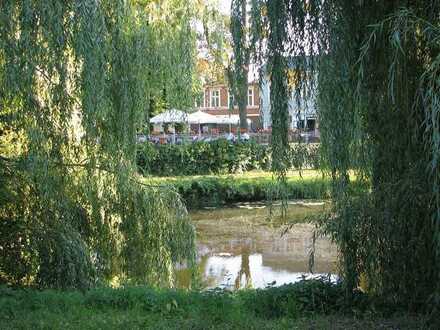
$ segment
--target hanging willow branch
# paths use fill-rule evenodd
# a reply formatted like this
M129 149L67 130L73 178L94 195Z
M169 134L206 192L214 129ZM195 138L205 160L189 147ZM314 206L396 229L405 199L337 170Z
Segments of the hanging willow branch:
M289 101L294 94L297 111L296 115L298 120L305 115L309 108L314 103L304 98L308 94L312 99L316 97L315 55L318 51L315 41L316 37L311 31L319 24L319 18L313 15L318 11L317 2L312 1L307 5L295 2L275 1L266 1L252 0L251 7L250 39L252 43L252 59L259 68L260 74L260 79L268 79L270 83L270 115L272 123L272 168L277 177L279 190L278 198L283 199L284 211L286 206L285 185L288 155L305 149L300 146L292 149L288 141L289 119Z
M0 219L0 249L7 252L1 256L1 278L9 283L37 285L43 287L87 287L98 281L113 280L148 283L155 285L172 285L174 262L194 259L194 231L184 207L175 192L139 183L134 162L136 134L142 127L149 100L159 89L154 82L159 81L175 93L168 93L170 103L190 99L195 40L190 30L190 3L186 3L182 14L172 16L174 25L168 29L153 19L154 13L142 7L132 7L125 1L84 1L50 2L42 1L2 1L0 10L0 112L11 117L4 132L13 138L0 139L1 150L13 150L0 159L2 175ZM3 143L12 143L17 135L21 147L5 148ZM168 48L161 62L156 61L166 42ZM4 159L14 158L14 165Z
M253 39L261 45L256 58L271 64L268 70L271 75L271 104L275 157L274 169L281 174L283 170L282 153L285 149L286 111L284 105L288 96L283 87L286 64L285 59L295 58L306 67L305 73L297 75L297 86L308 95L313 95L315 81L321 136L321 147L325 169L331 173L333 181L333 210L322 228L338 243L341 253L341 276L344 280L348 300L359 285L362 274L364 289L394 304L402 304L411 309L427 308L432 310L439 306L440 289L438 284L433 293L432 284L439 283L440 265L438 244L440 235L439 214L439 86L439 26L440 4L436 1L354 1L348 0L326 1L319 0L299 1L253 0ZM354 173L364 189L354 191L350 182L350 173Z

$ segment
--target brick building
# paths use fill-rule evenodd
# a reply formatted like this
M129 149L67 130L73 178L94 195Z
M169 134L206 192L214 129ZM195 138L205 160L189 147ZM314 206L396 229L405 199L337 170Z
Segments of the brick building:
M232 112L230 112L230 106L233 102L233 96L229 91L227 84L210 84L204 86L203 96L199 105L197 106L198 110L214 115L226 115L230 114L239 115L238 106L234 106ZM261 127L260 114L260 93L258 83L250 83L248 89L247 117L251 122L250 130L255 130Z
M304 97L302 92L298 100L293 89L296 80L292 79L288 82L292 90L288 102L288 126L290 130L295 131L299 129L312 132L319 137L319 124L317 116L316 95L316 87L311 91L307 91L307 97ZM248 93L247 117L251 121L250 130L255 131L260 129L267 130L271 128L270 94L270 78L264 66L263 75L260 84L255 81L249 84ZM208 84L204 86L203 94L197 109L212 115L229 115L229 106L233 99L226 84ZM289 74L293 77L299 72L311 79L315 81L315 87L317 84L317 78L316 74L308 73L307 64L308 58L304 63L298 58L293 57L288 59ZM236 105L231 114L238 115L238 108Z

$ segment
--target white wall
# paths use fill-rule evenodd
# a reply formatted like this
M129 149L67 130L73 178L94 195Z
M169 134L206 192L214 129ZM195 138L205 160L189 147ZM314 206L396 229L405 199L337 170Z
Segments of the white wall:
M289 114L292 118L292 120L289 124L289 127L293 129L297 127L297 121L302 120L309 118L316 118L317 113L316 104L316 92L314 92L308 97L300 97L299 105L297 101L294 93L292 93L291 97L288 102L288 106ZM270 98L270 83L269 78L266 74L260 84L260 109L262 121L263 128L266 129L270 127L271 125Z

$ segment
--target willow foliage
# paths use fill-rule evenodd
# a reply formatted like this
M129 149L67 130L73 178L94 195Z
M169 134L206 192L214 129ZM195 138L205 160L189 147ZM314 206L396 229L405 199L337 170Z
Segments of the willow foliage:
M295 95L298 109L303 108L304 95L315 94L315 78L313 78L314 56L318 51L316 47L316 35L309 32L319 25L319 18L309 14L310 10L317 12L313 2L307 5L303 2L269 1L252 0L250 4L251 8L250 39L252 44L251 48L252 52L251 56L254 64L259 67L260 77L268 76L270 89L270 108L272 124L272 170L277 174L278 188L277 194L285 203L286 189L286 172L288 168L288 155L296 150L291 150L288 140L289 119L288 104L291 95Z
M0 147L1 197L0 220L1 280L9 283L38 285L42 287L88 287L96 281L120 280L165 285L172 285L174 262L194 259L194 232L185 210L176 193L158 187L146 186L137 180L135 164L135 138L144 121L150 98L165 85L172 93L168 93L170 104L184 101L192 78L194 40L190 32L190 4L180 2L180 14L175 16L170 31L153 19L153 11L138 2L132 6L126 1L2 1L0 7L0 109L2 117ZM166 39L173 51L165 50ZM158 61L158 53L168 54Z
M440 270L439 137L439 75L440 6L437 1L357 1L347 0L325 1L284 1L253 1L254 40L260 44L256 58L271 64L271 101L275 149L280 148L279 158L274 156L275 170L282 173L284 141L288 129L283 123L286 119L286 58L294 57L308 68L298 75L296 89L311 93L317 89L322 148L325 169L331 173L333 180L333 211L323 226L338 244L341 252L341 273L347 289L347 299L362 282L363 288L393 304L401 304L413 309L429 306L439 306L440 296L439 280ZM351 172L366 186L363 192L354 193L350 187ZM317 75L318 86L310 76Z
M187 109L193 106L194 94L198 92L195 88L195 82L196 34L192 26L194 19L195 5L194 1L173 0L159 1L146 1L145 5L141 0L134 0L137 4L137 21L142 27L142 22L148 22L148 29L144 29L150 44L145 55L148 65L148 100L156 102L160 100L164 102L166 106L179 109Z

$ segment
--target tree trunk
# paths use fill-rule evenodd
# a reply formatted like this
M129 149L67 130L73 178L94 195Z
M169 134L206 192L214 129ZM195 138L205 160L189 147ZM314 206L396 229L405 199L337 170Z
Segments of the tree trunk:
M248 129L247 116L247 100L248 86L248 82L247 78L248 72L247 66L242 69L241 73L242 77L242 78L237 87L237 92L238 96L237 103L239 111L240 124L240 128L245 131L249 130Z
M238 102L240 122L240 128L244 131L248 131L247 117L248 77L249 57L247 47L242 47L243 54L242 58L244 63L240 63L240 72L241 80L238 89L239 98ZM246 5L246 0L241 0L241 10L242 14L241 18L242 38L242 46L246 45L246 40L247 36L246 29L247 18Z
M234 54L234 74L232 75L234 80L231 84L235 86L235 96L239 111L240 123L240 128L243 132L248 130L247 119L248 75L250 56L247 44L247 36L246 27L247 23L246 0L232 0L232 6L231 29Z

